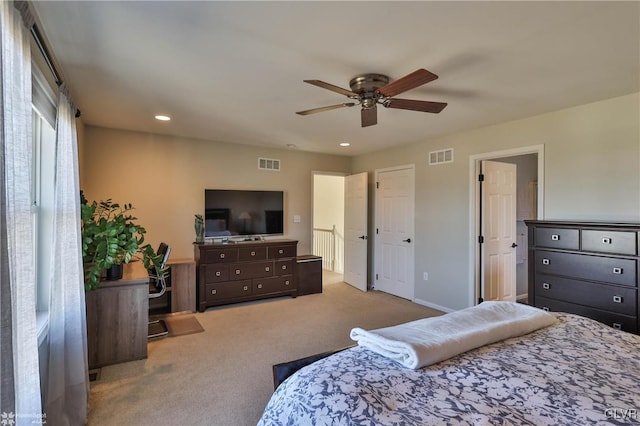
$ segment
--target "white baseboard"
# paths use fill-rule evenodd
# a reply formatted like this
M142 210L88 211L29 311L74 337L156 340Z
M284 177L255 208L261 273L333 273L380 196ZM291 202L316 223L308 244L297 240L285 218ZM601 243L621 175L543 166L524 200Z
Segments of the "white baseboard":
M525 294L520 294L516 296L516 300L523 299L528 299L528 293L523 293Z
M423 300L415 298L414 297L413 302L427 307L441 311L447 313L453 312L455 310L442 306Z

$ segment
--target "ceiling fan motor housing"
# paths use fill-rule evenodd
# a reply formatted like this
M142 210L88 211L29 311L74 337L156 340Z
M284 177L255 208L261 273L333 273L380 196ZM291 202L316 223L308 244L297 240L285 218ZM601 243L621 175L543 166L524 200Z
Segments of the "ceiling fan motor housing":
M376 104L381 95L377 92L379 88L383 87L389 83L389 77L385 75L369 73L371 74L361 74L351 79L349 85L352 91L359 94L359 98L361 102L362 107L366 109L373 108Z

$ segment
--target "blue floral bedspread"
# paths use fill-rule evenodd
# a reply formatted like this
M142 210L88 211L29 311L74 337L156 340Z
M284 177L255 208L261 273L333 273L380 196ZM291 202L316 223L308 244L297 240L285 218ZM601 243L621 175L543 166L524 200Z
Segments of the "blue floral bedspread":
M513 338L477 349L419 370L412 370L362 347L354 347L316 362L300 370L280 385L267 406L258 426L296 425L537 425L640 424L640 336L618 331L589 319L569 314L555 314L559 320L557 324L521 337Z

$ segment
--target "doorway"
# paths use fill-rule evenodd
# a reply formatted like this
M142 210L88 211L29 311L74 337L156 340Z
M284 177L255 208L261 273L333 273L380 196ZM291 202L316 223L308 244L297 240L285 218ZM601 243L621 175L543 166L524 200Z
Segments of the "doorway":
M512 244L515 246L510 261L516 265L509 265L515 272L509 280L515 279L515 299L521 301L526 301L528 296L528 253L527 228L523 220L540 218L543 216L544 148L543 144L517 149L481 154L470 157L470 222L470 274L470 292L469 307L477 304L484 300L491 300L487 298L487 268L491 268L485 255L486 245L482 240L485 236L486 231L482 225L496 218L486 217L492 213L483 207L483 185L478 177L481 173L483 161L491 160L500 163L515 164L517 169L516 180L516 197L515 220L515 234ZM496 294L490 294L491 298Z
M313 172L313 215L312 254L322 257L323 283L330 283L343 281L344 267L344 201L345 175L331 173Z

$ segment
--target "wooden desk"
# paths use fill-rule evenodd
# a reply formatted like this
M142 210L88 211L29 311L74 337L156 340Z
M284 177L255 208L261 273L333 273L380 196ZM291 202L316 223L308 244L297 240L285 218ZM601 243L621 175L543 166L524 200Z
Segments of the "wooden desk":
M100 286L95 290L86 292L86 303L88 360L89 368L92 369L112 364L147 358L148 310L148 272L140 261L124 265L123 278L115 281L101 281Z
M166 290L171 292L171 312L181 312L186 311L195 312L196 306L195 262L193 259L170 259L167 263L171 271L171 286Z

